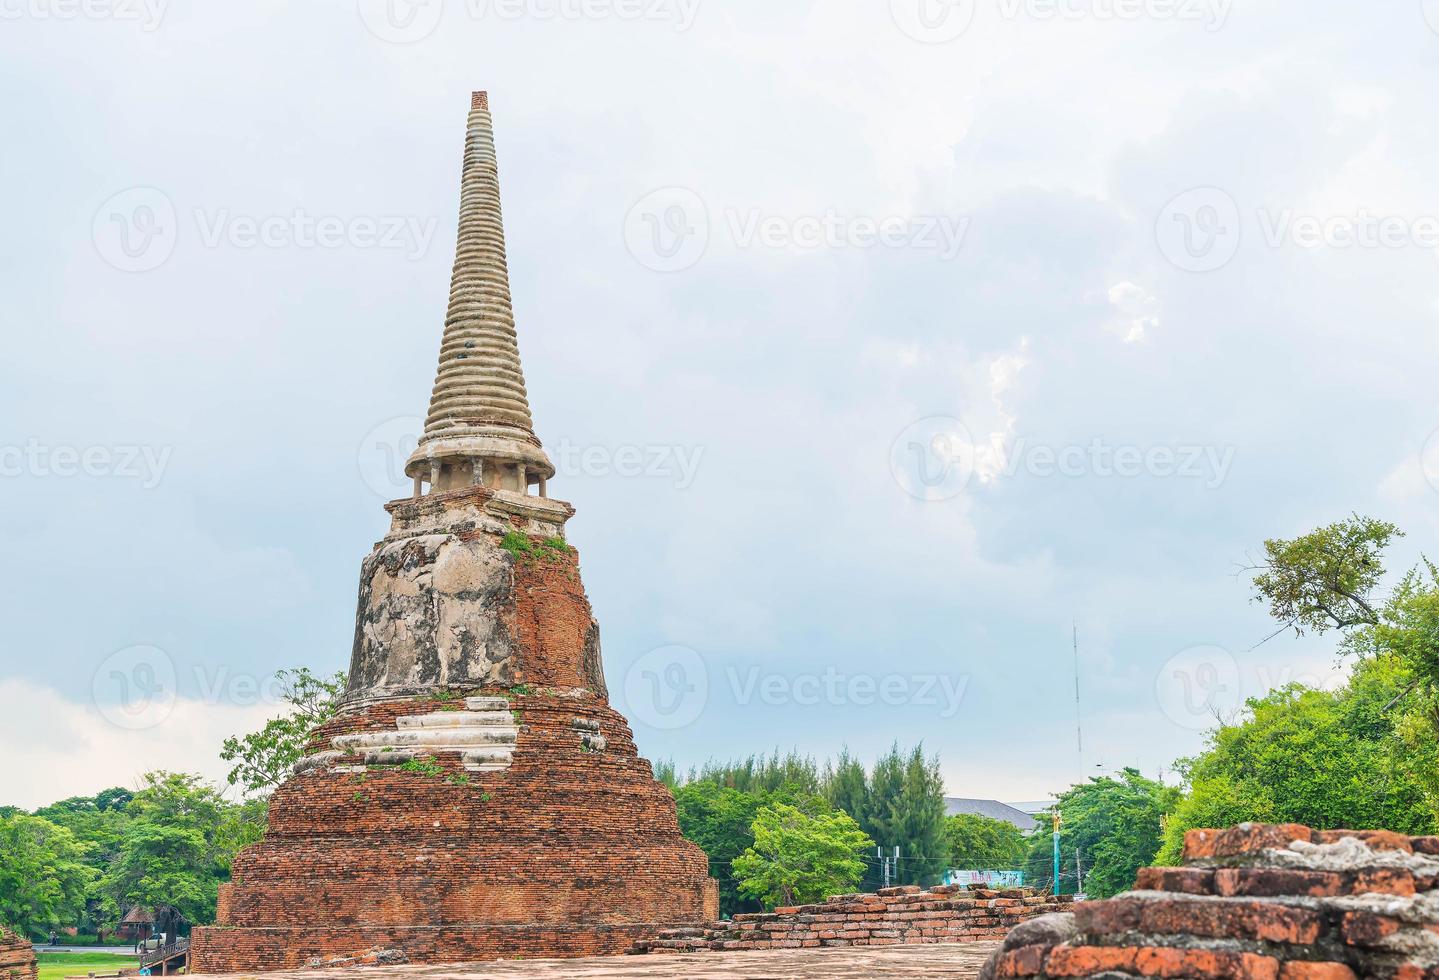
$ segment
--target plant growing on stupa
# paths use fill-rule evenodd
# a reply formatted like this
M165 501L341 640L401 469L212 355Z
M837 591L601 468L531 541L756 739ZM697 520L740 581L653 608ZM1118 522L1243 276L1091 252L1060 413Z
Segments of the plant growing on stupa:
M333 716L346 685L346 676L342 671L328 678L318 677L304 667L278 672L277 677L284 686L283 699L289 710L281 717L270 720L260 731L241 736L227 738L222 744L221 759L233 765L228 775L229 785L241 785L247 793L264 792L279 786L289 775L293 766L304 754L304 747L312 730Z

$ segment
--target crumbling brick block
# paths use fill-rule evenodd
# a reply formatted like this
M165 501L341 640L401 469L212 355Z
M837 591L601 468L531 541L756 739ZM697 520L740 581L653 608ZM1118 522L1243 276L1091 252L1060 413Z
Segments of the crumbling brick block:
M1078 978L1189 977L1204 980L1358 980L1439 980L1439 895L1432 891L1439 880L1439 848L1432 837L1411 838L1384 831L1314 831L1299 825L1245 825L1225 830L1195 830L1186 835L1186 868L1146 868L1138 874L1137 889L1109 900L1079 903L1070 914L1038 920L1012 932L981 974L981 980L1009 977L1043 980Z
M4 980L36 980L37 974L36 959L32 945L29 941L0 925L0 977Z

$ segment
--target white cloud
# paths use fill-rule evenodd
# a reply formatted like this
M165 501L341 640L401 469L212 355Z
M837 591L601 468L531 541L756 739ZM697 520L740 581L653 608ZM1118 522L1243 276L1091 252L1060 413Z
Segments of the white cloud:
M965 420L975 438L976 457L975 472L982 482L992 482L1006 469L1010 446L1018 421L1015 411L1006 401L1005 396L1015 384L1019 375L1029 363L1029 339L1022 336L1014 350L984 359L978 367L987 375L987 384L975 385L988 394L987 404L982 402Z
M0 745L7 746L4 780L0 787L0 804L32 809L72 796L89 795L109 786L138 787L144 772L157 769L195 773L222 785L228 768L218 757L223 738L259 729L277 711L269 705L236 706L180 699L162 722L145 730L132 730L112 723L93 705L82 705L67 699L53 689L17 679L0 679Z
M1115 311L1115 317L1110 321L1109 329L1121 337L1125 343L1134 343L1145 339L1148 332L1159 326L1159 304L1157 299L1139 286L1129 281L1121 281L1108 289L1108 301Z

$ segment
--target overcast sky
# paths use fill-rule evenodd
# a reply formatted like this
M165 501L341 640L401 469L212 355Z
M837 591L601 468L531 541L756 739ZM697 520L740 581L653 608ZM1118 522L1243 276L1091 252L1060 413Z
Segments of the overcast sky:
M561 470L549 489L578 508L569 528L602 629L608 683L646 755L680 764L781 749L872 758L894 741L940 753L950 794L1022 801L1047 797L1084 774L1135 764L1152 776L1200 748L1211 716L1286 680L1336 681L1329 639L1276 639L1237 568L1264 541L1362 511L1407 528L1398 565L1434 548L1439 498L1439 210L1434 102L1439 76L1439 3L1231 0L730 0L250 0L0 0L0 176L8 193L0 237L0 549L0 802L34 806L171 768L222 776L218 742L274 712L268 677L285 666L332 672L348 665L359 562L388 526L381 504L404 491L387 466L413 442L433 377L453 248L463 130L471 89L489 89L496 130L517 319L536 428ZM1078 624L1083 751L1077 745L1072 625Z

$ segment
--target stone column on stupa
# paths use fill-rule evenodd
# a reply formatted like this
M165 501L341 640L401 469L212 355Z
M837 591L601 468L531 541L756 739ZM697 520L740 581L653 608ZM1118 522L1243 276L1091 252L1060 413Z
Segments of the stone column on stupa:
M231 882L220 887L216 926L194 929L191 954L194 973L299 968L314 958L396 956L418 963L619 953L663 929L716 919L719 899L703 851L680 835L673 798L637 752L627 721L608 704L596 622L580 580L577 553L564 536L573 507L546 495L554 468L536 437L523 378L508 280L492 122L485 93L474 93L467 124L457 247L437 374L424 433L406 466L415 494L386 504L392 526L364 561L347 690L338 714L311 734L305 755L270 799L267 834L235 857Z

